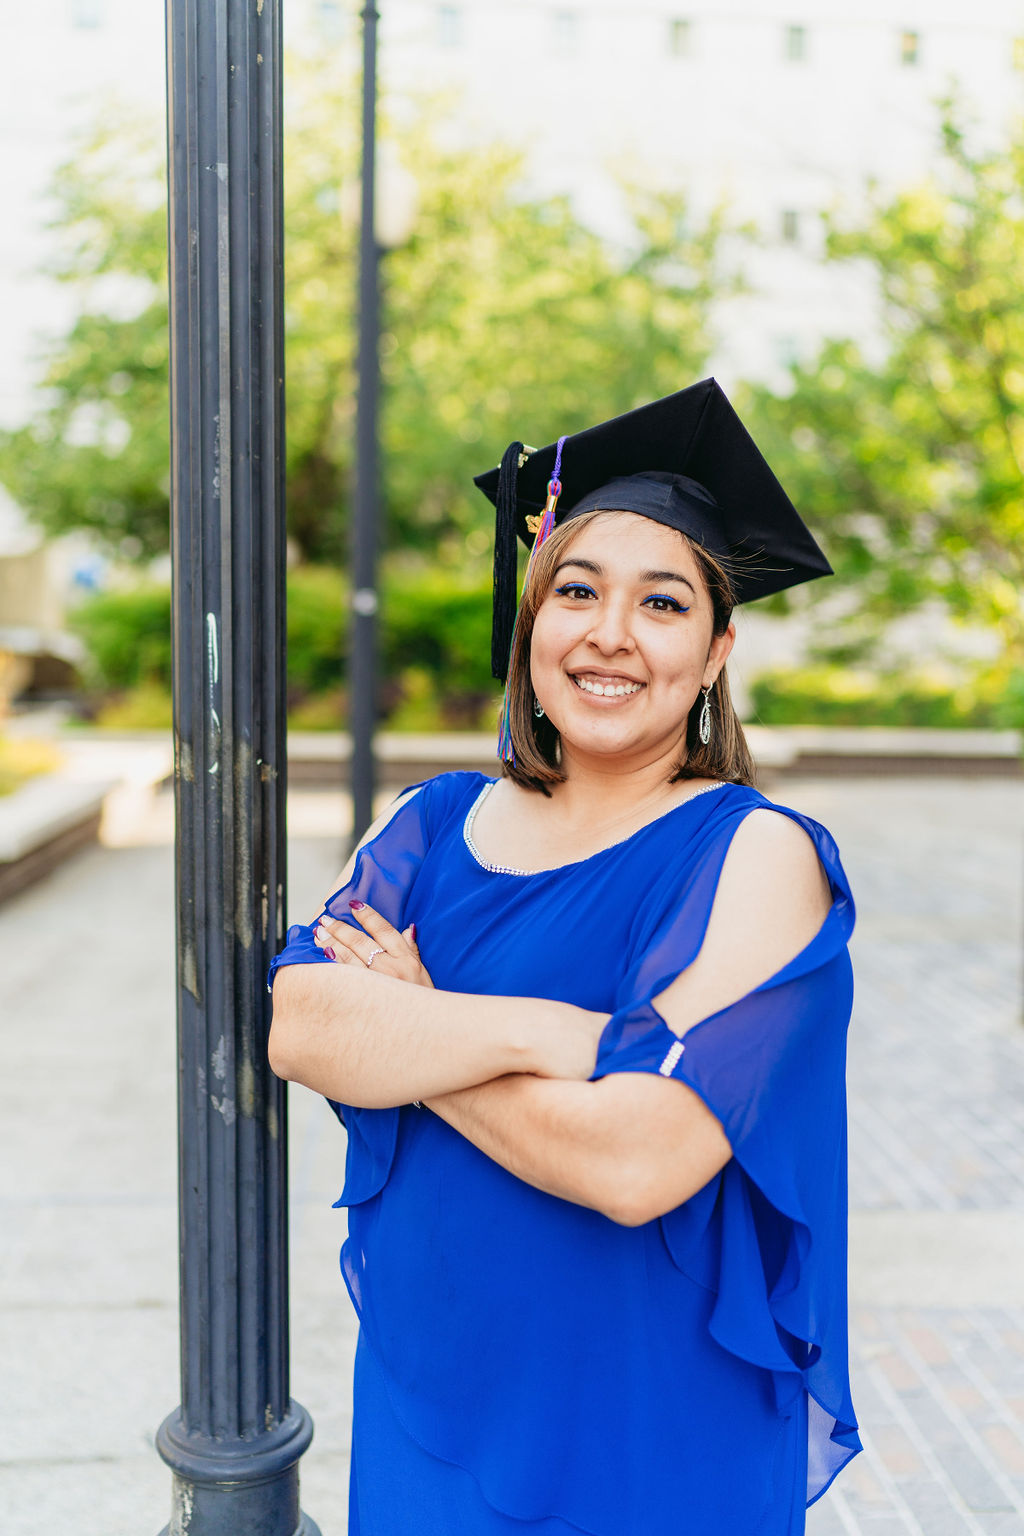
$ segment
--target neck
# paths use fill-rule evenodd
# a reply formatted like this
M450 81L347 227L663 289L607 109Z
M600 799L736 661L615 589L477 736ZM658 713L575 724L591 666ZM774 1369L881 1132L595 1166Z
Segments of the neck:
M561 766L566 776L564 783L552 787L552 799L558 803L563 813L571 820L612 820L617 816L634 816L639 809L679 798L682 786L670 783L686 750L678 739L668 747L641 755L598 757L582 754L563 744Z

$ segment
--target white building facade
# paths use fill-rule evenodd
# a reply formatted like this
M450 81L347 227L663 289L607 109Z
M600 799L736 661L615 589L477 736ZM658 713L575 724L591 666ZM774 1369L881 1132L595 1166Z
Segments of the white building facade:
M871 180L888 192L926 178L935 162L939 98L954 89L976 122L979 143L1002 144L1024 103L1024 12L1015 0L978 0L970 7L942 0L801 0L692 0L579 0L573 5L537 0L378 0L381 19L381 88L394 96L450 90L459 137L466 141L501 138L523 145L535 189L570 194L580 215L614 240L625 232L619 181L685 190L697 216L724 200L736 223L753 222L758 236L741 258L752 293L722 307L715 367L727 385L740 377L778 378L787 359L809 353L825 334L871 337L878 329L870 291L859 275L821 266L821 213L837 206L855 217ZM7 215L0 225L0 426L22 421L32 408L37 337L62 329L75 301L43 273L50 244L41 194L54 167L67 156L74 126L94 119L118 99L162 120L163 0L36 0L31 8L0 0L7 41L0 98L0 149ZM294 46L336 47L354 61L360 0L284 0L287 32Z
M450 84L459 91L467 132L490 133L528 146L532 177L542 189L570 193L584 219L614 237L624 223L615 179L685 190L697 216L724 200L737 224L753 224L757 236L741 257L752 295L724 308L715 368L726 384L740 377L778 379L788 360L811 353L824 335L877 335L873 298L861 275L822 265L822 213L834 209L854 218L863 210L869 183L888 193L927 178L937 159L940 98L956 93L982 146L1002 146L1024 106L1024 9L1014 0L979 0L972 6L941 0L647 0L577 0L576 5L533 0L452 0L437 6L420 0L381 0L385 80L395 88ZM311 19L336 26L341 6L314 0Z

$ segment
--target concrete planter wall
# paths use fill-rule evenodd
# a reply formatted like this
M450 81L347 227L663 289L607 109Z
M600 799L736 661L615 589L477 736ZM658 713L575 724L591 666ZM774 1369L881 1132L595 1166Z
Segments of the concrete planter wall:
M83 783L52 775L33 779L11 794L0 798L0 902L43 877L73 853L97 839L105 796L112 786L111 782Z
M1024 733L1014 731L816 727L770 727L747 725L746 734L765 787L788 775L953 775L1015 777L1024 776ZM402 734L385 732L378 734L376 748L380 781L385 786L401 786L452 769L470 769L492 774L498 772L494 733ZM341 787L347 785L351 741L346 733L289 733L289 784L293 787Z

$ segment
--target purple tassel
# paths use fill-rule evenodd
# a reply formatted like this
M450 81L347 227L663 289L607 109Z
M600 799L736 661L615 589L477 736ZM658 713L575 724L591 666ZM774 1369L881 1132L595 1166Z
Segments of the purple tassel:
M516 760L511 731L510 708L508 690L506 686L499 728L497 749L500 760L511 765L515 765Z

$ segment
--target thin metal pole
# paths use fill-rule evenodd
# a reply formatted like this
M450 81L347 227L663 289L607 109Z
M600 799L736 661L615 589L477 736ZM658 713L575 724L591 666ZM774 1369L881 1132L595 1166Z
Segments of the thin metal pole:
M355 499L352 538L352 603L349 688L353 814L352 839L353 847L372 821L376 771L374 752L377 681L377 560L379 541L378 426L379 371L379 253L375 227L376 86L377 12L373 0L368 0L363 10L363 91L360 248L358 303L358 376Z
M167 0L173 609L178 985L181 1404L160 1426L156 1446L173 1473L171 1536L311 1536L317 1529L299 1512L298 1461L313 1435L309 1415L289 1397L285 1097L265 1055L270 1013L264 974L283 933L285 853L283 385L280 0Z

